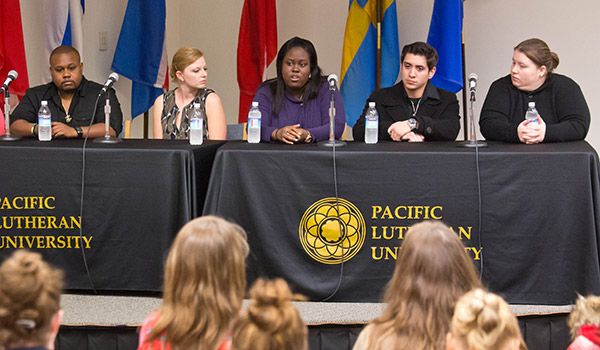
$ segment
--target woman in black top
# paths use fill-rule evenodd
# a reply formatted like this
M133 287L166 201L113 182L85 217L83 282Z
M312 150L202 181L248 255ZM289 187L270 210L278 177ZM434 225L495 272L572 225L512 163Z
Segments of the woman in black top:
M552 72L559 64L558 54L552 52L545 42L536 38L523 41L515 47L512 62L510 74L495 81L489 89L480 117L480 127L482 135L488 140L532 144L543 142L560 142L584 139L589 129L590 112L580 87L571 78ZM528 103L534 101L539 112L537 125L525 120Z

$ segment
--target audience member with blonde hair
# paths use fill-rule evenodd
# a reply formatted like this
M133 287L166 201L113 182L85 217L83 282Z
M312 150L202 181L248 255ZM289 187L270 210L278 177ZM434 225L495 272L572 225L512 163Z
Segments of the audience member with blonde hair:
M296 308L292 305L291 301L303 298L292 294L286 282L282 279L276 279L271 281L259 279L252 288L250 292L251 302L247 309L234 325L232 350L308 350L308 331L307 327L301 318Z
M60 306L60 297L63 285L63 276L61 271L50 266L42 260L41 254L18 250L0 265L0 349L23 349L50 350L54 349L54 342L59 329L62 313Z
M456 305L450 331L447 335L446 350L526 350L527 348L522 338L517 319L510 309L508 304L499 296L480 289L476 289L467 293L459 299Z
M386 289L384 299L388 305L382 315L371 322L360 334L353 350L385 350L389 349L404 350L436 350L443 349L445 345L445 336L448 331L456 300L466 292L481 285L472 262L458 236L441 222L428 221L415 224L406 234L403 245L398 255L393 276Z
M591 295L586 297L579 296L569 318L569 324L573 341L567 350L600 350L600 296Z
M218 95L211 89L207 88L207 73L208 69L204 55L200 50L192 47L182 47L174 54L169 73L172 80L177 82L178 87L160 96L155 100L153 116L153 134L155 139L189 139L189 132L194 103L198 103L203 112L204 126L204 139L219 140L225 140L227 132L226 119L222 103Z
M245 269L245 259L249 251L245 231L239 226L212 215L195 219L183 226L174 241L167 258L165 266L163 301L161 307L144 321L140 333L139 349L208 350L229 349L232 325L240 310L246 286Z

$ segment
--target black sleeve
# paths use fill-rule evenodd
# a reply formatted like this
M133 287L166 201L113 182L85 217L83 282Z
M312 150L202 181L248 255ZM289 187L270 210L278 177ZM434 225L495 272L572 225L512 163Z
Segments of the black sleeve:
M379 116L378 131L378 141L393 141L387 131L391 125L395 122L391 117L388 111L383 108L381 104L385 97L389 93L389 88L376 90L374 91L367 100L364 107L361 115L353 128L353 137L355 141L364 141L365 133L365 118L370 102L375 102L377 111Z
M460 129L459 105L455 94L440 91L440 95L442 96L442 102L441 109L435 112L434 116L415 116L419 124L417 132L425 137L426 141L455 141Z
M481 134L488 140L495 141L511 142L516 143L520 142L517 132L518 123L510 123L510 111L511 105L509 88L499 80L498 80L491 85L482 108L479 121Z
M32 93L26 93L14 110L12 112L10 116L10 121L11 123L17 120L24 120L31 123L36 123L37 119L37 113L39 108L39 104L36 100Z
M565 78L556 88L553 97L558 119L558 123L554 124L546 124L546 134L543 142L561 142L577 140L583 140L586 136L589 128L590 120L590 112L587 104L579 85L569 78Z
M368 109L369 103L370 101L371 103L370 97L366 102L363 111L361 115L355 124L352 129L353 137L354 141L364 141L365 135L365 116Z

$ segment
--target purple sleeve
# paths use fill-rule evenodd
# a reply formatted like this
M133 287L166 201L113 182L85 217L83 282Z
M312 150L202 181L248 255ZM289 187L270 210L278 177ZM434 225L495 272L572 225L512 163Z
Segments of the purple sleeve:
M329 114L331 95L327 81L325 81L320 90L317 98L319 105L319 109L321 120L321 125L316 127L306 129L311 133L313 140L318 141L329 140ZM336 139L339 139L342 135L345 128L345 111L342 96L337 87L334 92L334 104L336 112L335 115L335 123L334 130Z
M272 125L273 119L271 110L272 106L272 97L270 89L267 85L262 85L257 91L253 100L254 101L259 103L259 109L261 112L261 141L266 142L271 142L271 136L272 132L277 128Z

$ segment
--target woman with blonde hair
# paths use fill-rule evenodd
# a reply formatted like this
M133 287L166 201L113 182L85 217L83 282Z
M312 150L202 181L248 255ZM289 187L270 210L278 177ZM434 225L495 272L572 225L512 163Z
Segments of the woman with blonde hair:
M527 348L522 338L518 323L508 304L498 295L479 289L475 289L462 296L457 302L451 324L451 330L447 334L446 350L526 350Z
M50 350L54 349L54 342L58 332L63 313L60 307L60 297L63 285L63 276L61 271L50 266L42 260L41 254L18 250L0 265L0 349L21 349Z
M569 325L573 341L570 345L567 350L600 350L600 296L590 295L586 297L579 295L571 313L569 319Z
M204 138L214 140L225 140L227 131L226 119L220 97L212 90L207 88L207 67L204 55L200 50L192 47L182 47L174 54L169 74L173 81L177 81L178 87L160 96L155 100L153 114L153 134L155 139L189 139L190 122L195 102L200 104L204 121Z
M268 280L258 279L250 291L251 303L235 324L233 335L233 350L308 350L308 331L307 327L301 318L296 308L292 305L291 301L304 299L300 296L292 294L286 282L282 279Z
M393 276L386 288L384 300L388 305L382 315L371 322L360 334L353 350L382 350L386 349L407 350L439 350L445 347L445 336L449 328L455 302L462 295L473 288L481 286L471 259L465 251L463 245L457 235L441 222L427 221L413 225L406 233L403 245L398 254Z
M206 350L229 349L231 327L240 310L246 285L245 270L245 259L249 251L245 231L239 226L214 216L207 216L195 219L184 225L176 237L168 255L165 266L163 301L161 307L144 321L140 333L139 349Z

